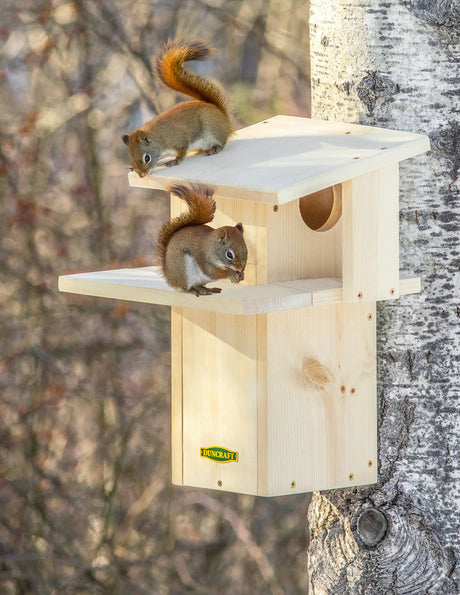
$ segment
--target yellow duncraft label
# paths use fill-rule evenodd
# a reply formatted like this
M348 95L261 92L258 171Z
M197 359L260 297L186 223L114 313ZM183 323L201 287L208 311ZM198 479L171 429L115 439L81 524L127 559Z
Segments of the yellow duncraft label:
M205 448L200 448L200 457L207 458L213 461L221 463L238 462L238 452L229 450L222 447L213 446Z

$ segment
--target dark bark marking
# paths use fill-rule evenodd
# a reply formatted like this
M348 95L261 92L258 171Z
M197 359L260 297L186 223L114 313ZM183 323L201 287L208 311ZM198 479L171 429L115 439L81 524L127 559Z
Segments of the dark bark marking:
M360 514L357 520L357 533L362 542L369 547L375 547L385 536L387 532L388 524L386 517L382 512L375 508L368 508Z
M431 132L429 135L432 151L446 158L452 163L453 167L450 174L453 183L458 179L458 171L460 167L460 128L459 123L455 120L451 120L447 126L443 126Z
M456 570L457 566L458 560L454 551L453 548L449 547L447 548L446 549L447 555L449 556L451 564L451 567L449 571L448 576L450 578L452 578Z
M412 383L414 380L414 375L413 373L415 360L415 356L409 349L407 352L409 376Z
M368 115L372 115L378 100L387 100L400 91L399 85L395 83L388 77L380 75L377 71L368 71L367 75L363 77L356 87L356 92L359 98L368 111Z
M400 595L419 595L423 593L450 594L457 592L454 578L456 559L451 550L443 549L430 523L419 509L414 499L402 493L397 481L393 495L389 497L379 490L371 495L366 489L360 491L360 498L356 499L355 491L339 490L321 495L313 494L312 506L321 508L322 514L310 516L312 540L309 549L315 563L311 567L311 583L322 591L334 595L361 595L366 592L375 595L386 595L393 593ZM361 552L359 556L351 545L349 530ZM336 566L337 556L342 560L340 565ZM355 572L359 569L359 581ZM374 503L379 500L378 509ZM350 519L348 529L346 519Z
M460 27L460 6L457 0L410 0L409 5L409 9L418 17L433 25L450 29L457 32Z
M341 81L336 83L336 87L349 95L354 92L366 108L368 116L372 116L376 106L379 101L390 101L394 95L400 92L400 88L398 84L394 83L389 77L382 75L377 71L367 71L366 75L358 81Z

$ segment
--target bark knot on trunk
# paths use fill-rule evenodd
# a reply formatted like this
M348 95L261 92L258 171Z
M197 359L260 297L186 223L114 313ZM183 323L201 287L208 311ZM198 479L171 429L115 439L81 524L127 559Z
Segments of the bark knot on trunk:
M433 25L445 27L458 32L460 25L460 5L458 0L411 0L410 4L410 8L415 15Z
M387 76L381 74L377 71L368 70L366 75L357 81L341 81L336 83L336 87L340 90L344 91L347 95L354 93L366 108L368 117L372 115L378 102L387 101L391 100L394 95L400 92L400 87Z
M458 178L458 171L460 167L460 126L457 120L452 120L447 126L443 126L433 131L429 135L431 144L431 148L434 152L443 156L449 160L453 166L451 172L452 181L455 182Z
M347 512L350 494L343 490L329 494L329 498L319 493L314 493L309 512L310 540L309 568L312 594L349 595L368 593L379 595L394 593L409 595L420 595L424 593L451 594L457 592L455 584L451 578L455 568L455 561L449 551L444 550L425 518L409 497L399 494L390 503L382 500L377 509L371 500L358 504L349 519ZM330 555L324 557L324 551L328 551Z

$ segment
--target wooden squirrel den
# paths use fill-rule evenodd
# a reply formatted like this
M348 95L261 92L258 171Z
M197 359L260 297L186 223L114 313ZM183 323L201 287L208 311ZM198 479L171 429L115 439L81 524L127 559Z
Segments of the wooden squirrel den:
M423 135L365 126L284 116L277 116L238 131L220 154L191 156L176 167L155 169L154 174L142 178L130 171L129 182L133 187L164 188L173 182L203 182L214 188L217 208L212 227L242 223L249 254L244 281L237 285L219 281L223 293L199 297L170 289L156 267L105 271L60 276L60 291L172 306L172 482L178 484L264 496L273 496L368 484L377 482L376 323L376 302L420 291L420 279L399 277L399 162L429 150L429 139ZM171 196L171 215L176 216L185 206L176 196Z

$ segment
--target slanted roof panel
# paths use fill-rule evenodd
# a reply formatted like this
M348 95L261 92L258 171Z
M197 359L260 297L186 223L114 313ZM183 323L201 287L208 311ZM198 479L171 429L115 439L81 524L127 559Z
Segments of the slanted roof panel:
M154 188L164 188L172 182L204 182L214 187L216 196L274 204L282 204L333 185L428 151L430 147L428 137L424 135L367 126L280 115L239 130L221 153L211 156L197 155L186 158L180 165L171 168L161 167L155 169L154 174L141 179L133 172L129 172L130 185Z

